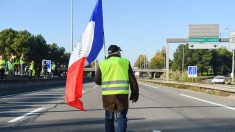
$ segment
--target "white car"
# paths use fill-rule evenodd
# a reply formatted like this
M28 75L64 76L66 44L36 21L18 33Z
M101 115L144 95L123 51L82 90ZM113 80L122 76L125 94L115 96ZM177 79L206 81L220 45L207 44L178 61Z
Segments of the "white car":
M220 83L224 84L225 82L225 76L217 76L212 79L212 83Z

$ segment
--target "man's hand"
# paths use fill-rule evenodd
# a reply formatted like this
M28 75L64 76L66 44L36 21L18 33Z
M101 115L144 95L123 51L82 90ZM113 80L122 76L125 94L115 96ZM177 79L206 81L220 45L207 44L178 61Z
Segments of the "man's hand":
M139 97L139 93L131 93L130 100L132 100L132 103L137 102Z

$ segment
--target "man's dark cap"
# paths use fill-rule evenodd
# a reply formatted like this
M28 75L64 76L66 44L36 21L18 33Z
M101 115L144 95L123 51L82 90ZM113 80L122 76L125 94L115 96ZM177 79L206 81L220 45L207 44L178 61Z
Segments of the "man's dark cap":
M108 49L108 54L110 54L114 53L118 51L122 51L121 48L116 45L110 45L110 47Z

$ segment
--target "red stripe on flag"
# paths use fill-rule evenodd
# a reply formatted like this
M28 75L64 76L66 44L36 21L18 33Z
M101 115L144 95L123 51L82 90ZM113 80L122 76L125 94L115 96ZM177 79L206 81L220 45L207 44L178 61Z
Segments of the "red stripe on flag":
M84 103L80 100L78 99L82 97L82 92L83 78L84 68L84 64L86 60L86 57L82 57L82 58L72 64L68 69L66 84L66 103L69 105L79 109L83 111L84 111L83 104Z

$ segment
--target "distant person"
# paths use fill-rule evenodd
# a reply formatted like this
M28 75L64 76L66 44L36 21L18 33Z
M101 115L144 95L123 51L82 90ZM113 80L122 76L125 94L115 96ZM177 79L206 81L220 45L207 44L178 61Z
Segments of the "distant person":
M22 54L20 58L20 74L23 75L24 75L24 73L26 61L24 54Z
M54 78L56 69L56 66L54 62L52 62L51 69L51 77Z
M117 128L118 132L126 132L127 126L127 117L126 117L128 110L128 102L129 86L130 84L131 93L130 100L132 100L132 102L137 102L139 97L139 88L135 77L132 69L128 60L124 58L121 58L120 47L119 47L115 45L111 45L108 49L108 56L106 60L101 61L97 70L95 77L95 83L102 86L102 90L103 106L105 110L105 128L106 132L115 132L114 123L114 114L116 115L117 121Z
M29 69L29 78L32 78L34 70L34 61L31 61Z
M15 67L14 72L15 70L15 75L20 75L20 61L19 57L16 56L14 63L15 63Z
M5 73L6 64L6 60L5 60L3 55L0 55L0 79L4 79Z
M25 76L29 76L29 66L27 65L25 65L24 74Z
M10 59L7 63L7 64L8 78L11 79L13 78L14 74L14 69L15 65L14 61L12 57L10 57Z
M16 68L15 64L16 60L16 56L12 53L11 52L10 60L12 60L14 64L13 74L16 75L15 73L16 69L15 66Z
M43 60L42 63L42 65L43 75L46 80L48 77L48 65L46 61L47 60Z

